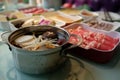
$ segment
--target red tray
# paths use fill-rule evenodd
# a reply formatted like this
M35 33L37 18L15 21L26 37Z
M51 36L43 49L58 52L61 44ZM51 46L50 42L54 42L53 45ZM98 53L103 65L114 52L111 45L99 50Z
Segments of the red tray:
M119 51L118 50L118 47L117 47L112 51L108 52L104 52L98 51L91 49L88 50L78 47L75 48L70 50L67 52L74 56L81 58L85 60L89 60L96 63L102 63L102 64L110 62L114 57L115 54L119 54L115 52Z
M89 27L85 25L81 24L71 24L73 25L66 26L65 29L67 30L68 29L72 29L77 27L75 26L81 26L86 29L96 32L99 32L110 36L114 38L119 38L119 40L113 48L113 49L106 51L108 50L100 50L92 48L93 49L85 49L81 47L77 47L68 51L69 53L78 57L82 57L89 60L99 63L106 63L110 61L111 60L118 49L117 47L118 47L120 40L120 34L119 33L114 31L111 31L107 32L109 31L97 30L92 28L92 29Z

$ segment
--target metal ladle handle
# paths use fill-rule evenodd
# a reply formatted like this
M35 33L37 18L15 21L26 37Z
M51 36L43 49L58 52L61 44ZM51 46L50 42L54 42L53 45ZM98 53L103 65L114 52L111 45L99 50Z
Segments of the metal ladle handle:
M82 42L82 37L75 34L70 34L71 37L75 37L79 40L77 44L73 44L64 49L62 49L60 54L63 56L66 56L67 52L67 50L80 46L80 45Z

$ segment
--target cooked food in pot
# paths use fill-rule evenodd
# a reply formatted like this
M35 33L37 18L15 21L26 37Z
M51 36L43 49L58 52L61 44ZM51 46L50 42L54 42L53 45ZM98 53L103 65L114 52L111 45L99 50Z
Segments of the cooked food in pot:
M45 50L55 48L60 46L62 42L63 44L64 40L61 39L61 40L57 38L57 34L55 32L51 31L47 31L39 35L34 33L32 34L28 34L21 36L16 39L14 43L15 43L16 46L21 48L33 51L39 50L43 51L41 50Z

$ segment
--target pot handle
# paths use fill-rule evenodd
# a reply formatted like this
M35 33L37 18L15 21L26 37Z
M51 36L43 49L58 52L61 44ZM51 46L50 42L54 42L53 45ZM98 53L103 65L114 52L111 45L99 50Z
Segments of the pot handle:
M9 48L10 52L11 50L11 48L9 44L8 43L8 36L9 36L11 32L5 31L7 32L3 32L1 35L1 37L2 41L0 42L7 44Z
M60 53L62 56L66 56L67 52L67 50L77 47L82 43L82 37L75 34L72 34L69 36L74 37L78 39L78 43L77 44L73 44L65 47L65 50L63 46L63 48Z

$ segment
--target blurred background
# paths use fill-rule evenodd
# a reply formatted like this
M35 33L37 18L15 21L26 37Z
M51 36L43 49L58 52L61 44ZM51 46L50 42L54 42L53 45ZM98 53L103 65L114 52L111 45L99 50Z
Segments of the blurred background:
M120 0L63 0L63 4L65 5L66 4L72 4L73 7L81 8L85 8L84 7L93 11L99 11L105 9L109 11L115 12L119 12L120 11L120 7L119 2L120 4Z
M99 11L105 9L108 11L116 12L120 12L120 4L119 6L120 0L0 0L0 8L4 7L3 6L3 4L8 3L6 2L15 4L18 3L33 4L33 6L37 4L37 6L41 6L42 3L42 6L46 8L46 7L48 8L53 7L57 9L62 8L60 7L65 8L74 8L83 9L83 8L93 11Z

